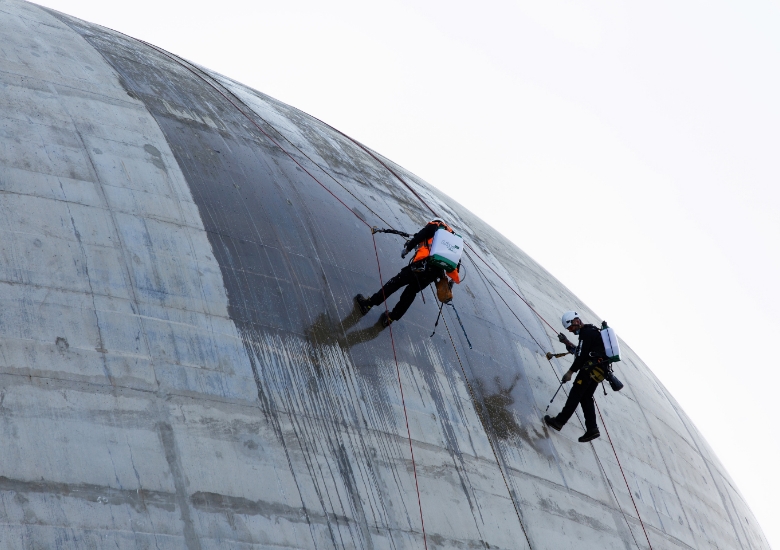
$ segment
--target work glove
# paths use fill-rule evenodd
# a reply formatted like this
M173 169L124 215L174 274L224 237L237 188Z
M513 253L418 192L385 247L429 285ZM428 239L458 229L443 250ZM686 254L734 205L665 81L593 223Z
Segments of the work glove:
M562 333L560 333L559 332L558 337L559 342L564 343L564 344L568 342L568 338Z
M402 260L408 253L408 251L405 243L402 248L401 256Z
M562 376L562 383L566 383L570 381L572 377L573 373L569 370Z

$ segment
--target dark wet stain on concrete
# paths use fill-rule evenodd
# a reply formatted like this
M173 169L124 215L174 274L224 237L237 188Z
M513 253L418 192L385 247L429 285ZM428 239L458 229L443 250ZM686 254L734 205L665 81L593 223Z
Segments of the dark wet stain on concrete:
M59 352L63 353L69 349L69 344L66 338L62 337L57 337L55 341L55 344Z

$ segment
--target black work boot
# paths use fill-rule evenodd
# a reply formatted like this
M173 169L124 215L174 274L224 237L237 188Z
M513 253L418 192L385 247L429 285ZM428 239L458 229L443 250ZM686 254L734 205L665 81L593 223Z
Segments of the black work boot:
M358 305L362 315L366 315L372 307L372 305L368 299L361 294L355 295L355 301Z
M383 327L387 327L394 321L388 312L383 312L380 316L380 321Z
M544 420L546 424L557 431L561 430L563 426L557 419L549 416L550 415L545 415Z
M579 437L578 441L583 443L588 442L601 436L598 428L593 429L587 430L583 436Z

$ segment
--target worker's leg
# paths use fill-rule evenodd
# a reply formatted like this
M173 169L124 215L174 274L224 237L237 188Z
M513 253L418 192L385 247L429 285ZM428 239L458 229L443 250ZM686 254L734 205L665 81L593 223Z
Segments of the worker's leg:
M595 404L593 396L598 387L598 383L589 378L583 382L584 387L581 395L580 402L585 419L585 423L586 431L598 430L598 426L596 418Z
M390 313L390 318L394 321L400 319L411 305L418 293L423 291L430 284L441 276L438 270L429 269L421 272L412 272L412 281L409 283L401 294L401 298Z
M391 320L399 320L406 312L413 302L419 290L416 282L412 282L404 289L398 302L390 313Z
M561 425L565 424L575 412L578 405L580 404L583 393L585 381L578 376L575 380L567 398L565 405L561 411L554 419Z
M373 295L369 299L370 304L374 306L380 305L385 299L390 297L396 291L403 286L409 285L411 282L415 282L414 275L409 266L406 266L396 275L387 281L383 287Z
M422 272L412 272L412 280L405 288L398 302L390 314L391 319L395 321L400 319L406 312L414 301L417 294L422 291L430 284L439 277L439 272L432 270L427 270Z

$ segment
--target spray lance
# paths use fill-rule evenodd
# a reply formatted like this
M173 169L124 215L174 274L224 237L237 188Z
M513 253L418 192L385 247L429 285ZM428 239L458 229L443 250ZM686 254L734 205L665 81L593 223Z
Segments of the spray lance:
M548 360L552 360L552 358L560 358L569 355L569 351L561 353L555 354L551 352L546 352L546 357ZM548 411L550 406L553 402L555 398L565 382L562 380L557 389L546 408L545 411L546 413Z
M404 237L410 237L411 235L407 233L394 229L380 228L377 226L372 226L371 231L372 229L372 234L380 233L384 233L397 234Z
M394 229L380 228L376 226L372 226L371 230L372 234L381 233L385 233L398 235L408 240L413 236L408 233ZM402 251L401 257L404 258L407 253L406 245L403 246Z
M372 234L380 233L384 233L395 234L403 237L408 239L412 237L412 235L398 230L392 229L387 229L379 228L376 226L372 226Z

